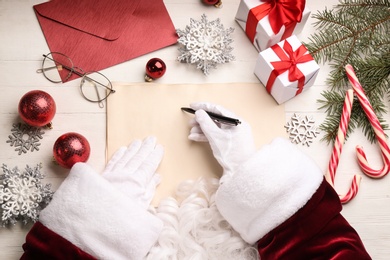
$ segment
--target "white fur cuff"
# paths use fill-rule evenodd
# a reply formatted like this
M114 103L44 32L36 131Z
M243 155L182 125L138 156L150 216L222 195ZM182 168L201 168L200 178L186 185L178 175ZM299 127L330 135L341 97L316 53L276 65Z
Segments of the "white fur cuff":
M225 218L242 237L245 241L251 244L255 243L270 231L282 223L303 207L312 196L323 180L323 175L321 171L315 163L287 140L281 138L277 138L270 144L263 147L253 156L230 178L225 178L217 192L216 197L216 204L220 212Z
M51 230L69 241L82 250L99 259L140 259L144 258L157 239L162 229L162 221L138 205L135 201L114 188L110 183L95 172L87 164L77 163L59 188L55 193L52 201L40 214L40 222Z

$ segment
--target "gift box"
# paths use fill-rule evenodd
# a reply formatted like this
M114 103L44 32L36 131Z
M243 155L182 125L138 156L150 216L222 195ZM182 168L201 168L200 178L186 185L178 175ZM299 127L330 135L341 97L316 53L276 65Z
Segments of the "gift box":
M313 85L319 71L319 67L306 48L295 35L294 35L282 41L259 53L256 63L254 73L259 79L277 102L279 104L283 103L301 93L309 88Z
M271 46L295 34L295 35L299 34L302 30L310 15L310 10L305 7L305 0L292 0L279 3L281 1L273 0L241 0L235 19L239 25L243 28L251 42L252 42L258 51L262 51Z

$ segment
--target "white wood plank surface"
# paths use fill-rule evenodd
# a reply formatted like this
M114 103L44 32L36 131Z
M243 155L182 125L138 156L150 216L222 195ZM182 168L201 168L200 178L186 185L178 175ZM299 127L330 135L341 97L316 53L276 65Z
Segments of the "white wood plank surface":
M91 145L91 156L89 162L97 171L101 172L105 165L106 125L105 110L85 101L80 95L77 80L64 84L52 84L35 71L40 67L42 55L49 50L32 8L33 5L43 2L38 0L0 0L0 162L12 167L17 166L22 169L26 164L33 165L42 162L47 176L46 181L52 183L55 190L68 172L52 163L52 145L61 134L72 131L80 133L87 137ZM190 18L199 19L204 12L210 20L220 18L225 27L235 27L233 48L236 58L234 62L220 66L209 75L205 76L191 65L179 63L176 59L178 55L177 44L101 71L113 81L128 82L143 82L145 62L153 57L160 57L166 62L168 69L166 75L157 82L162 83L194 83L259 82L253 73L257 53L243 31L234 20L239 0L223 0L223 7L219 9L203 5L200 0L164 0L176 28L184 29ZM390 252L390 177L376 180L363 176L359 194L353 201L344 206L342 213L360 235L367 249L374 259L388 259ZM18 102L24 93L34 89L41 89L51 94L57 103L57 112L53 122L54 126L53 130L47 130L41 143L40 150L19 155L6 142L13 123L20 121L17 111ZM357 164L354 150L356 145L363 145L371 165L379 168L382 164L378 147L369 143L360 132L356 131L344 146L336 179L336 188L341 192L346 191L354 173L362 174ZM285 104L287 122L294 113L314 117L318 126L325 118L325 114L318 110L317 99L321 98L321 92L327 88L325 82L329 69L320 63L321 69L315 85L309 90ZM0 259L18 259L22 253L22 245L30 225L25 227L18 224L10 228L0 228ZM315 160L325 172L331 152L332 147L320 141L322 135L309 147L298 146ZM307 5L313 13L336 4L337 0L322 1L308 0ZM312 24L314 20L310 18L303 33L298 37L304 41L314 30Z

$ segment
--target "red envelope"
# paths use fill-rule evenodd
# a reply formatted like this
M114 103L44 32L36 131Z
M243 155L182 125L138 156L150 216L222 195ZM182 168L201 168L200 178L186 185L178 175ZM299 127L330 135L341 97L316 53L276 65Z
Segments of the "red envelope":
M178 38L174 26L162 0L117 0L113 1L99 0L53 0L33 7L51 52L60 52L70 57L75 65L85 71L98 71L106 68L176 43Z

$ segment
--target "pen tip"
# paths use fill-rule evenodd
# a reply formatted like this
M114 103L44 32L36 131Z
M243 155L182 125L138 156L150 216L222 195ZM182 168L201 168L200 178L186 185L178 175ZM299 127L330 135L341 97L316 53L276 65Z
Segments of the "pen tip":
M194 114L195 112L196 111L191 108L185 107L181 107L181 110L185 112Z

